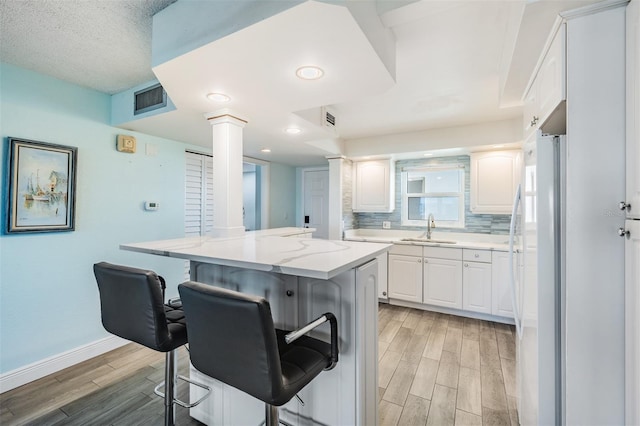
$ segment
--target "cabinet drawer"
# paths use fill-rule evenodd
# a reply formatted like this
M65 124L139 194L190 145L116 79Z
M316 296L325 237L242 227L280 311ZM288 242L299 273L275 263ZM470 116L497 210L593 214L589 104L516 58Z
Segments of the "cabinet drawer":
M424 249L423 256L429 258L433 258L455 260L462 260L462 249L435 247L425 246Z
M467 261L478 262L491 263L491 251L485 250L463 249L463 260Z
M422 252L422 246L412 245L398 244L394 244L391 249L389 253L394 254L410 256L415 256L422 257L423 253Z

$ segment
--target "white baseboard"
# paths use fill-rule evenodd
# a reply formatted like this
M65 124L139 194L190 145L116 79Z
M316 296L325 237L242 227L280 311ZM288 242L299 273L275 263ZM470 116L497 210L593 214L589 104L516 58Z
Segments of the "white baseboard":
M110 336L44 359L2 374L0 376L0 394L59 371L71 366L107 352L131 342L116 336Z

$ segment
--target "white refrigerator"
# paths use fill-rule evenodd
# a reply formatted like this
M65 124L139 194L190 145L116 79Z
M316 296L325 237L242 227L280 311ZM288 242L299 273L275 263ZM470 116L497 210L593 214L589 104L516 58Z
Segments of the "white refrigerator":
M625 215L618 206L625 197L625 11L623 3L611 7L577 12L566 18L566 102L553 114L561 114L566 126L565 136L542 136L546 124L524 143L524 162L519 214L514 215L514 289L513 295L518 333L516 369L520 423L526 425L620 425L625 423L625 242L618 233L625 225Z
M624 407L624 364L622 355L624 346L624 327L620 327L624 313L624 302L620 288L624 282L624 244L617 231L624 225L624 216L618 214L619 190L608 190L604 185L624 178L622 173L606 166L608 161L601 161L602 170L594 171L585 166L585 157L600 155L588 141L572 141L565 136L543 136L538 132L537 137L529 139L523 146L523 179L516 197L511 229L514 316L516 325L518 406L520 424L527 425L581 424L623 424Z

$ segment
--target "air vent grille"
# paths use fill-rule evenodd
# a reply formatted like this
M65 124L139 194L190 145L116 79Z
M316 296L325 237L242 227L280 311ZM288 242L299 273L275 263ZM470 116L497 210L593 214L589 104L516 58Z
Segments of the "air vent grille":
M334 126L335 128L335 116L329 112L327 111L325 111L325 120L327 125Z
M167 106L167 95L160 83L154 85L136 92L134 94L134 115L136 115Z

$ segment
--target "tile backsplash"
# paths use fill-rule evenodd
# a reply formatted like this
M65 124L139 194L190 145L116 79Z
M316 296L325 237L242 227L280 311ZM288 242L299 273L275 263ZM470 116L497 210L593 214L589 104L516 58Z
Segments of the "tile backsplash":
M464 164L465 176L464 188L465 210L465 228L444 228L438 227L438 231L461 232L495 234L508 234L511 215L506 214L473 214L470 210L470 157L466 155L449 157L440 157L427 159L401 160L396 162L395 191L395 210L391 213L353 213L351 206L351 170L349 170L349 194L343 198L345 204L349 200L349 210L343 216L345 223L345 230L362 228L381 229L383 221L391 221L391 229L421 230L425 227L401 226L401 172L403 167L434 165L457 164ZM346 181L343 190L345 196L346 185ZM347 228L347 220L351 227ZM353 216L352 221L348 218Z

